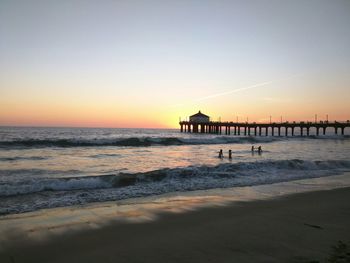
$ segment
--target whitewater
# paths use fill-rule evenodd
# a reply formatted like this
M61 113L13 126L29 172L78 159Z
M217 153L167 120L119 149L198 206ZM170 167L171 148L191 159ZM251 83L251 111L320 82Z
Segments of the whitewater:
M46 208L60 207L157 195L167 193L261 185L342 174L350 171L350 131L346 130L344 136L330 134L324 136L296 137L246 136L198 134L181 133L177 130L151 129L113 129L91 128L32 128L0 127L0 214L21 213ZM252 145L263 147L263 153L259 154L250 150ZM220 160L217 156L220 149L224 151L224 158ZM227 159L228 150L233 150L233 159Z

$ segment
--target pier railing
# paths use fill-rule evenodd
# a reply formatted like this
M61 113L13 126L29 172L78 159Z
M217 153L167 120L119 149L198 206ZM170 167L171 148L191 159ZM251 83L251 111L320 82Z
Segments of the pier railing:
M326 121L314 122L283 122L279 123L275 122L269 123L258 123L254 122L250 123L246 122L214 122L214 121L203 123L184 121L180 121L180 132L199 133L224 134L228 135L232 134L237 135L250 135L261 136L263 135L268 136L270 131L272 136L277 135L282 136L281 130L284 129L284 135L287 136L290 134L294 137L295 133L295 129L299 129L301 137L306 131L306 135L309 136L311 128L315 128L317 137L321 132L325 135L327 129L333 129L335 134L340 134L344 135L345 128L350 128L350 121L341 122L337 121L331 122Z

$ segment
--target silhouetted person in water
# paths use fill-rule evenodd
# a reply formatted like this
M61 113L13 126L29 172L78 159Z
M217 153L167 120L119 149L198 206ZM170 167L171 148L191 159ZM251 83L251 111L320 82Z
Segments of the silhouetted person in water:
M219 158L223 158L223 151L224 150L220 149L219 154L218 158L219 156Z
M229 153L229 157L227 158L232 159L232 150L228 150L230 151L227 153Z
M253 153L255 149L254 146L254 145L252 145L251 150Z
M262 147L260 145L258 148L258 152L260 155L262 151Z

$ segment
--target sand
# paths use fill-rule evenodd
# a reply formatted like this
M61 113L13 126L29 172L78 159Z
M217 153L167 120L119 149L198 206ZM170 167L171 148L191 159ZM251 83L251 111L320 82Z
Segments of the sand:
M19 241L9 240L1 246L0 257L0 262L134 262L326 262L332 253L332 248L339 240L349 245L350 237L350 187L332 190L320 191L290 195L270 200L243 202L236 202L223 206L208 207L184 213L161 213L156 219L137 223L124 222L118 221L97 229L88 229L53 235L47 239L41 240L23 239ZM343 244L343 250L350 249Z

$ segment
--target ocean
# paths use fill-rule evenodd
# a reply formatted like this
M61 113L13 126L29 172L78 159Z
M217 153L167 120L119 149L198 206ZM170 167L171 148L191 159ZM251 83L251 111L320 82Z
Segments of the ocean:
M350 128L345 129L345 135L334 135L332 131L328 134L320 136L300 137L245 136L180 133L178 129L133 129L91 128L40 128L18 127L0 127L0 215L28 212L46 208L61 207L157 195L167 193L261 185L342 174L350 171ZM262 147L263 153L251 152L251 145ZM218 158L219 149L223 149L224 159ZM232 150L232 159L228 159L228 150Z

